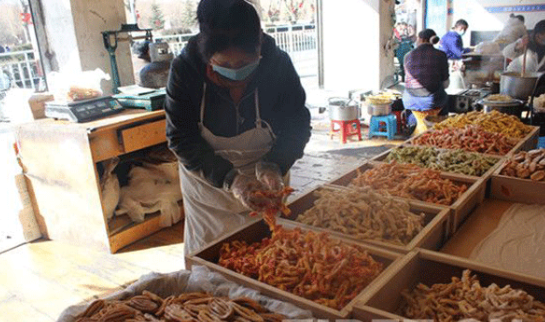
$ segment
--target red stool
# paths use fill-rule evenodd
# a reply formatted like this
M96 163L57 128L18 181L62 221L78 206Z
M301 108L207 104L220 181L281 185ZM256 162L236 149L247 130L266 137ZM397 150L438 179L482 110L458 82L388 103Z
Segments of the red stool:
M397 133L400 134L402 133L402 130L404 126L404 121L402 115L402 111L393 111L392 113L396 116L397 124Z
M362 140L361 133L361 125L360 121L356 119L357 120L331 120L330 137L332 139L335 134L340 132L341 139L343 144L345 144L348 136L358 135L359 142ZM335 126L338 125L338 127Z

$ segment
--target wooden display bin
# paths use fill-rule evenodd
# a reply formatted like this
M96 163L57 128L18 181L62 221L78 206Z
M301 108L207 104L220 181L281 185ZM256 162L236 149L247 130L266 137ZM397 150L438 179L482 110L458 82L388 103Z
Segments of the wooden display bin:
M326 185L318 188L302 196L288 205L288 207L291 211L290 215L281 221L288 220L292 221L299 226L305 229L313 229L317 231L324 231L339 237L356 241L365 244L369 244L394 251L403 253L407 253L416 248L421 248L435 250L440 249L450 235L449 232L450 208L431 204L414 203L410 200L411 212L418 214L425 213L424 226L422 231L418 234L406 245L401 245L370 239L363 240L347 234L330 229L321 228L296 222L295 220L303 213L314 206L314 202L319 198L313 193L319 190L350 190L350 188ZM404 199L394 197L394 199L405 201Z
M537 146L538 141L539 137L539 127L532 126L532 131L523 138L519 140L515 146L505 155L498 155L501 157L511 155L516 153L522 150L525 151L533 149ZM433 128L412 138L408 140L403 143L404 146L428 146L426 145L422 145L414 144L415 140L426 133L433 131Z
M494 165L484 173L480 176L465 175L453 172L445 172L450 173L457 175L466 176L472 177L478 179L488 180L494 172L500 165L503 157L497 155L485 154L481 154L481 155L492 158L497 159ZM371 159L371 161L378 162L387 162L386 159L392 150L388 150L378 155ZM435 148L436 150L441 151L448 151L447 149ZM419 147L424 148L428 146L412 146L415 147ZM412 145L404 145L401 147L409 147ZM468 153L472 153L467 151L466 151Z
M449 179L456 183L466 184L470 187L463 193L461 197L452 204L448 206L451 210L450 222L451 226L449 230L450 235L452 235L478 205L481 204L485 196L485 181L481 179L477 179L473 177L443 172L441 174L441 178ZM356 169L330 182L329 184L347 187L358 175L358 171L362 173L382 163L378 162L367 162ZM402 198L412 202L410 204L425 206L439 206L435 204L414 199Z
M370 255L376 260L384 264L384 269L380 275L370 284L354 299L346 306L340 310L334 309L282 290L218 265L220 249L224 243L235 241L244 241L248 243L258 242L267 237L271 237L271 232L263 220L244 225L230 235L216 240L212 242L200 250L186 256L186 264L188 269L194 265L206 266L210 269L239 284L256 290L263 294L295 305L302 308L311 310L317 318L347 318L351 316L353 306L357 301L359 297L370 291L375 283L388 273L392 266L401 258L400 254L386 250L367 245L363 245L355 242L334 236L332 238L339 239L348 244L356 245L360 245L367 250ZM290 222L284 220L281 224L287 228L293 229L297 226ZM303 232L308 229L302 228Z
M530 179L523 179L500 174L503 168L503 164L501 167L497 168L491 178L491 198L493 198L515 202L531 204L545 204L545 181L534 181Z
M365 297L360 298L353 311L353 318L363 321L373 321L373 319L387 319L391 321L407 321L399 312L402 298L401 293L404 289L412 290L420 283L430 286L437 283L450 283L452 277L461 278L464 269L470 269L472 274L476 274L481 286L486 287L495 282L500 288L509 285L515 289L521 289L533 296L537 300L545 302L545 280L517 274L484 266L476 262L430 251L418 250L408 254L383 278L376 283L372 292L365 293Z
M162 144L166 144L165 128L166 124L164 111L149 112L141 110L127 110L118 114L95 121L84 123L73 123L66 121L47 119L40 120L19 126L16 133L16 138L23 168L35 201L38 222L43 235L53 240L63 241L76 245L115 252L121 248L161 229L159 214L148 215L143 223L135 224L128 218L115 218L110 222L106 219L102 203L103 199L97 164L103 161Z

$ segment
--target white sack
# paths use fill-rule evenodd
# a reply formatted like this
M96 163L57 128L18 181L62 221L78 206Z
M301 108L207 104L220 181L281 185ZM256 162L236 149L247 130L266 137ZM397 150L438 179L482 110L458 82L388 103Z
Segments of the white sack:
M105 214L108 220L112 218L115 210L118 204L120 196L120 187L118 178L114 171L116 166L119 162L119 158L114 158L103 162L104 172L100 180L101 189L102 193L102 201Z
M262 295L256 291L236 284L227 280L219 274L211 272L205 267L199 266L194 266L192 271L182 270L166 274L156 273L151 273L144 275L136 282L130 285L125 289L103 298L107 300L123 300L141 294L144 289L165 298L171 295L178 295L182 293L193 292L209 292L215 296L226 296L230 298L234 298L244 296L256 301L261 305L273 312L282 314L291 319L306 318L311 318L312 314L310 311L301 309L292 304L273 299ZM64 310L56 322L74 322L76 316L85 310L90 303L71 306Z

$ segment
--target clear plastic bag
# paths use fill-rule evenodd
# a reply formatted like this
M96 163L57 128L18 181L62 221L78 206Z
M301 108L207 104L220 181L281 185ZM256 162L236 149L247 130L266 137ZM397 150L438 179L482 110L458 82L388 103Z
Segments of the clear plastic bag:
M86 100L96 98L102 96L103 92L101 88L101 80L110 80L110 76L98 68L92 71L72 72L52 72L48 77L52 93L54 94L56 101L64 102L64 101L68 102Z

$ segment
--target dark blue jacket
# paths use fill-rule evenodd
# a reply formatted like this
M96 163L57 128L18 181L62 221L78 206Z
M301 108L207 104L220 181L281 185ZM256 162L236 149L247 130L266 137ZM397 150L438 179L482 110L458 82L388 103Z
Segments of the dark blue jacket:
M448 59L454 59L452 60L462 59L462 55L471 51L467 48L463 49L463 41L461 36L455 31L450 31L441 38L440 43L439 49L440 49L446 53Z
M169 147L177 156L180 162L190 171L202 170L206 179L216 187L221 187L227 174L234 168L228 160L216 155L208 143L201 137L198 127L200 119L200 105L205 81L207 85L204 124L215 136L232 137L254 127L255 115L254 90L258 89L261 118L270 124L277 138L273 148L262 160L277 163L284 175L297 159L301 158L305 147L311 135L310 114L305 105L306 95L289 56L277 47L273 38L265 34L261 52L262 57L254 77L248 85L237 109L229 94L228 89L219 87L205 78L206 66L197 51L197 36L192 38L179 56L173 60L166 89L167 93L165 107L167 119L167 127L166 131Z

